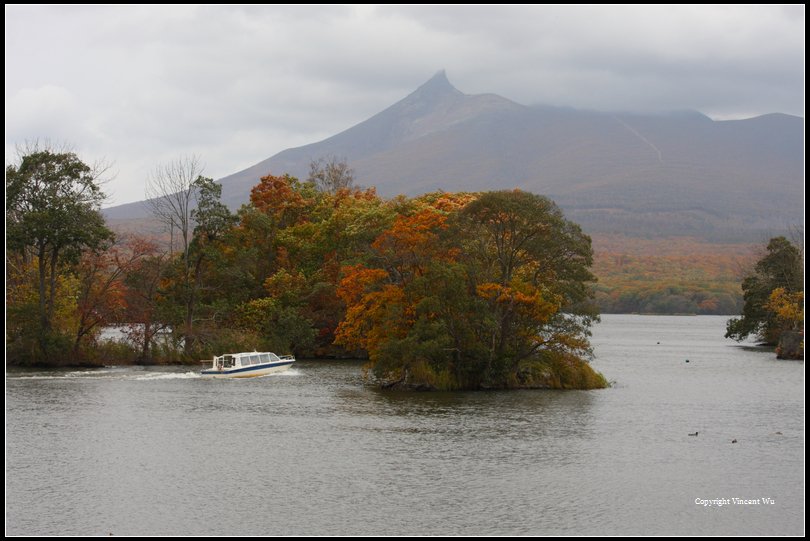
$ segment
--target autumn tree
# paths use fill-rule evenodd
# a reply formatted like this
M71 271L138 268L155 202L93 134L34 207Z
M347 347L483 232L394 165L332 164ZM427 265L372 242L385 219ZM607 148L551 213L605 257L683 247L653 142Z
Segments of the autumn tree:
M744 305L741 317L729 320L725 336L740 341L751 335L768 344L774 345L778 342L779 336L784 329L776 311L770 303L772 293L778 289L783 290L782 297L793 295L803 291L804 268L801 248L795 245L782 236L771 239L767 246L766 253L756 264L752 273L744 278L742 284Z
M15 253L6 251L6 357L9 364L68 364L74 361L71 357L74 333L78 326L77 315L77 300L79 285L75 275L68 269L60 269L54 282L55 290L53 311L50 321L51 331L46 335L39 324L39 311L38 264L36 259L26 259Z
M168 254L160 251L156 243L145 239L137 239L139 246L137 251L144 255L128 267L124 280L124 290L125 310L121 321L127 323L127 337L138 349L137 359L142 363L150 363L153 359L153 345L156 336L169 327L171 321L165 300L165 292L162 287L168 265Z
M116 242L103 252L85 252L75 270L76 277L78 281L78 291L76 295L77 307L77 322L73 349L75 357L79 357L82 344L95 337L102 327L120 322L124 315L126 307L125 296L125 277L136 268L141 259L152 254L155 245L142 239L136 237Z
M300 223L308 219L306 209L311 205L312 199L317 195L313 183L307 186L296 178L289 175L278 176L268 175L261 178L259 184L253 187L250 194L250 200L252 207L273 218L276 223L277 228L282 229L286 227Z
M85 164L75 153L36 149L22 156L19 163L6 167L6 229L8 248L26 260L35 262L38 276L38 316L39 354L46 360L52 360L59 352L48 346L53 337L53 321L58 302L57 297L59 277L65 266L76 264L84 252L100 250L113 239L113 234L107 227L99 209L105 197L99 185L100 170Z

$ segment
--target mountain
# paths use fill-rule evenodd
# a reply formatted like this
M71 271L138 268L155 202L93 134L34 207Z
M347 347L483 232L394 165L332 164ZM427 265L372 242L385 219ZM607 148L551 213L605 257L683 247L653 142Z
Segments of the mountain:
M224 202L235 208L247 201L250 189L263 175L288 173L305 179L311 161L328 155L348 159L361 185L374 185L382 195L415 194L441 189L446 191L518 188L551 196L565 209L567 215L593 233L618 233L646 236L687 235L728 240L760 240L764 234L803 222L803 118L775 113L745 120L717 121L692 111L657 114L611 113L555 107L521 105L494 94L466 95L451 85L443 70L402 100L365 121L320 142L285 150L247 169L221 179ZM143 204L134 203L105 210L110 219L134 218L145 215Z

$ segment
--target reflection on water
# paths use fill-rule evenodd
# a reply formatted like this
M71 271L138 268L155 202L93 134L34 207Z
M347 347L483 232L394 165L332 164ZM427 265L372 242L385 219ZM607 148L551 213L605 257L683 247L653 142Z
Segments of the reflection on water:
M429 393L382 392L362 383L360 362L300 362L288 373L247 380L204 380L185 368L110 367L96 370L28 371L7 373L6 526L8 534L256 535L503 534L803 534L804 464L803 362L776 362L769 352L723 340L724 319L713 317L606 316L595 330L596 368L617 383L611 389L586 392L545 391ZM696 498L774 498L775 505L706 507L694 504Z

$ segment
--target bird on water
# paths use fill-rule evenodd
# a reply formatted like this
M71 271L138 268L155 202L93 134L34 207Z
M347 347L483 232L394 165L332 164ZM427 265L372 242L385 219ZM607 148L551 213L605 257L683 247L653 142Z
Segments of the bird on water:
M698 436L698 432L697 431L694 433L689 433L688 436Z

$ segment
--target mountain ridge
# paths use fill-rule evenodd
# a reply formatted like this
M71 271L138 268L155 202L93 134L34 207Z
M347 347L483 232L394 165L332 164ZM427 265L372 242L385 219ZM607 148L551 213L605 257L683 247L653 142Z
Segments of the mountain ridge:
M748 240L769 230L803 222L803 119L775 112L750 119L715 121L695 110L655 114L595 112L562 107L522 105L494 94L466 95L454 87L442 70L403 99L371 117L322 141L283 151L248 168L220 179L224 202L234 208L247 201L250 188L264 175L288 173L305 179L311 161L328 155L346 159L356 171L359 184L376 186L381 195L411 195L439 189L450 191L518 188L548 195L559 203L570 217L591 232L668 236L681 234ZM143 217L143 204L134 203L104 210L110 218Z

